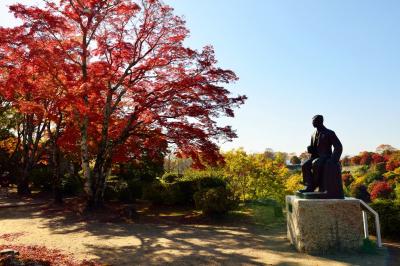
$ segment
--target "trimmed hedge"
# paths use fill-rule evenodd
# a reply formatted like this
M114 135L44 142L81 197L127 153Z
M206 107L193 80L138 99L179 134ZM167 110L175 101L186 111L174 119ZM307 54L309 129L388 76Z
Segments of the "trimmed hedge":
M106 200L116 200L128 203L132 202L136 199L141 197L142 193L142 183L137 180L131 180L127 181L116 178L112 178L106 181L106 187L104 195Z
M51 191L52 189L52 183L53 177L51 169L48 167L38 167L34 169L29 173L29 179L32 184L33 187L42 191Z
M69 196L75 196L80 194L83 193L83 188L84 182L79 175L77 175L65 174L61 179L61 184L62 190L64 195Z
M166 183L172 183L176 181L178 178L179 180L180 175L179 175L175 173L166 173L162 176L161 180Z
M196 208L202 210L203 214L210 215L223 214L234 208L236 203L232 200L233 196L231 192L227 188L223 187L215 187L213 188L204 189L197 191L194 195L194 199Z
M163 178L145 186L143 190L143 198L150 201L155 204L170 205L189 205L197 207L207 214L216 213L222 213L232 208L233 204L232 198L232 194L228 188L227 183L220 177L212 175L198 174L192 174L176 179L171 183Z

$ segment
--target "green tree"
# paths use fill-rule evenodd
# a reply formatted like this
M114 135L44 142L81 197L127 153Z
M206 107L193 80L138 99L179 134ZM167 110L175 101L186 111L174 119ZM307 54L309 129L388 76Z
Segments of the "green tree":
M295 156L294 156L290 158L290 162L292 165L296 165L301 164L301 159L299 157Z
M240 149L229 151L223 155L226 163L224 167L224 173L229 183L231 188L234 193L235 198L239 198L245 201L248 197L247 196L250 192L250 190L252 175L254 175L254 170L255 168L253 164L254 162L250 160L250 158L244 150L241 147Z
M285 183L288 176L288 170L284 162L284 156L279 155L283 153L277 153L278 155L273 158L265 156L265 154L248 154L242 149L229 151L223 155L226 163L223 169L225 177L234 193L236 197L242 200L271 198L281 202L283 202L286 191Z

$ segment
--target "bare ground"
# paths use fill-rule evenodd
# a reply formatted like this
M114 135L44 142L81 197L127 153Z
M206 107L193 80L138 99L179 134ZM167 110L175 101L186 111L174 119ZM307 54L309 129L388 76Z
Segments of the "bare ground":
M0 239L0 244L31 245L38 245L53 249L59 249L72 254L79 260L88 259L95 259L105 263L118 266L127 265L335 265L365 265L378 266L387 264L389 260L385 250L378 255L347 254L332 256L320 257L297 253L286 239L286 229L284 225L268 229L264 227L241 223L237 225L231 224L221 225L211 224L185 224L167 219L148 222L140 219L136 222L110 222L87 219L82 219L72 213L62 213L35 205L29 206L0 208L0 234L19 234L15 239ZM6 202L0 200L0 205Z

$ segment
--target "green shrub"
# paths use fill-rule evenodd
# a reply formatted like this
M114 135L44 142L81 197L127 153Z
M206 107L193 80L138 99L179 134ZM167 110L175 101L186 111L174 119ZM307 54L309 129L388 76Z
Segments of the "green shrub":
M224 187L215 187L213 188L205 189L198 191L194 195L194 199L196 207L201 210L204 214L208 215L223 214L234 208L235 203L232 199L232 193Z
M134 199L138 199L142 198L143 190L143 183L141 180L137 179L132 179L127 181L128 185L129 192L132 198Z
M155 180L152 184L147 184L143 190L143 198L156 204L175 205L194 205L194 194L198 191L221 187L227 190L227 183L220 177L209 173L199 172L191 172L191 173L182 177L172 175L172 174L165 175L159 180ZM170 181L174 180L174 182Z
M368 191L366 186L362 184L355 184L353 183L350 188L350 190L351 196L356 197L354 198L360 199L368 203L369 202L371 202L370 195Z
M120 180L107 180L104 194L104 198L107 200L117 200L123 202L129 202L133 201L133 198L129 190L128 184L126 181Z
M51 169L48 167L40 167L33 169L29 174L29 179L32 184L33 187L42 191L51 191L52 187L52 183L53 177Z
M377 246L376 242L371 240L368 238L364 238L363 241L363 245L361 247L361 252L367 254L377 254L378 252Z
M400 203L400 184L399 182L396 186L395 191L396 201L399 205Z
M189 203L185 201L185 195L178 183L174 183L172 184L165 184L164 187L165 189L164 194L164 198L163 203L166 205L186 205Z
M227 186L226 180L225 182L222 178L213 176L206 176L208 177L204 177L197 180L197 185L199 190L210 188L214 188L225 187Z
M61 179L61 184L63 195L70 196L75 196L81 194L83 191L83 182L80 176L68 174L67 172Z
M166 173L162 176L161 180L166 183L172 183L176 181L180 176L178 174L174 173Z
M166 191L165 187L159 180L153 181L155 182L145 184L143 187L143 196L142 194L143 199L148 200L155 204L163 204L164 202L165 195Z
M182 201L185 205L194 205L194 201L193 197L196 191L198 191L197 184L195 180L179 180L179 181L174 184L174 185L179 187L180 193L181 193Z
M145 186L143 190L143 198L150 201L155 204L172 205L187 205L193 202L192 197L193 199L193 191L189 182L176 182L171 184L169 183L159 182L161 181L157 180L152 183ZM187 190L184 189L187 188Z
M350 172L346 171L348 172L343 172L342 175L342 180L345 187L347 187L354 181L354 177L352 176Z
M387 238L395 238L400 239L400 203L395 201L383 200L377 200L370 204L371 208L378 212L380 220L381 230L382 237ZM375 233L374 224L374 219L369 219L370 231Z
M116 169L115 173L119 178L129 182L131 180L140 180L141 182L150 183L154 181L158 176L162 176L164 172L163 165L164 161L163 159L164 157L162 153L158 154L154 156L148 156L145 150L140 160L135 162L118 164L118 169Z
M188 171L181 179L180 177L179 182L182 181L191 181L195 183L197 188L195 189L200 190L208 188L225 187L227 186L227 182L223 179L223 174L217 171Z
M383 179L382 173L381 173L377 171L371 171L369 172L365 175L365 180L366 184L370 184L376 181L384 180Z
M378 163L373 167L374 171L382 175L385 173L386 173L386 162L382 162Z

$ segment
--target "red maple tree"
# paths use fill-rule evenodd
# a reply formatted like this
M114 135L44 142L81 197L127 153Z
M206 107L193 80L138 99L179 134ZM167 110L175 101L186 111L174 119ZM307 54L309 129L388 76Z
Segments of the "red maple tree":
M50 139L51 132L62 116L63 134L52 136L63 145L76 141L79 145L89 207L96 207L102 204L106 177L114 161L139 157L143 150L160 152L167 149L169 144L176 145L180 156L190 156L198 166L205 162L214 163L221 160L216 140L223 138L229 140L236 136L231 128L218 126L215 119L221 116L234 116L233 109L244 103L246 96L232 97L224 85L238 80L234 72L217 67L213 49L210 45L199 51L185 47L183 42L189 33L182 18L174 15L172 8L157 0L134 1L130 0L71 0L49 1L45 0L43 8L25 6L17 3L9 8L23 22L20 27L2 30L13 41L19 42L18 51L30 53L20 58L21 64L28 64L33 68L27 72L25 67L19 67L21 75L40 73L43 79L34 90L44 94L44 100L52 100L51 108L43 108L44 104L33 105L27 102L22 104L23 108L42 110L46 116L41 117L54 126L48 126ZM29 80L29 76L21 78L15 75L14 79ZM4 47L4 54L15 47ZM94 161L94 168L90 168L90 161ZM30 84L37 85L36 80Z

